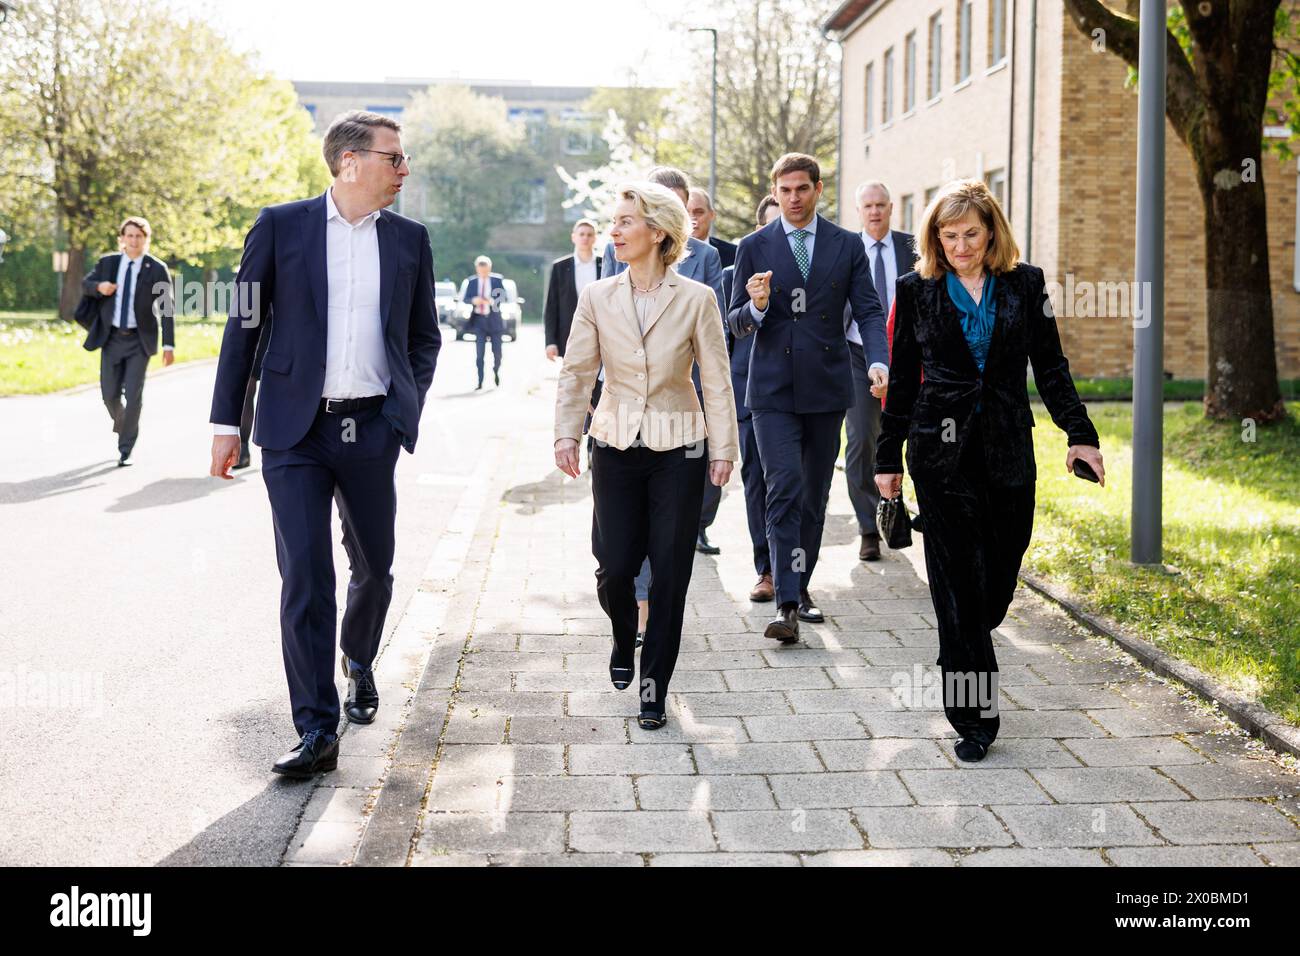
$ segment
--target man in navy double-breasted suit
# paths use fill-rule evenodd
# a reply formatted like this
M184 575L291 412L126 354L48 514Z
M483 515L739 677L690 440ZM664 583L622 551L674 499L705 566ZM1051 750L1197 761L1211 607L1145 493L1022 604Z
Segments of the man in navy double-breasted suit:
M754 335L745 399L752 416L766 487L766 525L778 610L764 635L788 643L797 641L799 620L818 622L825 619L807 591L817 560L844 412L855 403L852 367L843 318L847 302L861 335L873 390L883 390L888 380L885 316L874 288L861 238L815 214L822 189L819 166L813 157L793 152L778 159L771 173L773 193L781 208L781 218L739 241L727 321L735 337Z
M372 723L380 702L372 671L392 593L396 504L395 469L400 449L414 450L424 398L433 377L441 339L437 323L431 245L425 226L387 211L410 171L395 120L378 114L355 110L336 119L325 135L323 152L335 182L321 197L264 208L246 238L218 365L210 419L214 426L211 475L229 479L240 454L239 422L263 324L269 324L252 440L261 447L262 474L270 499L281 578L281 641L295 728L302 740L273 766L275 772L299 778L337 766L339 702L334 682L336 610L330 512L337 501L351 573L339 642L348 689L345 711L350 722Z

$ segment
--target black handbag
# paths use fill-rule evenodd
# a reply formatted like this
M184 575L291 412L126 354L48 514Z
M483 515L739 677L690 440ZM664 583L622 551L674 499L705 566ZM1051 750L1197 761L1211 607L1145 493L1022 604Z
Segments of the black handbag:
M901 494L891 499L881 498L877 510L877 524L882 537L890 549L897 550L911 546L912 542L911 525L906 507Z

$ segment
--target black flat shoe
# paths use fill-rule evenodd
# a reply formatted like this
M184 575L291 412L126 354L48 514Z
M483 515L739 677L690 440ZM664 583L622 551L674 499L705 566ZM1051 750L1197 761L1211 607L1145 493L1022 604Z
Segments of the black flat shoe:
M980 762L987 753L987 747L979 742L966 738L962 738L957 741L954 748L956 756L964 762Z
M807 590L803 590L800 594L800 599L797 611L797 615L799 619L811 623L824 623L825 619L823 613L816 606L812 600Z
M659 714L649 711L641 711L638 716L638 725L641 729L648 730L656 730L665 726L667 719L665 714Z
M307 733L293 750L279 758L271 768L274 773L298 779L309 778L318 772L332 771L337 768L339 750L337 735L327 735L324 731L316 730Z
M784 644L798 642L799 624L796 605L792 603L783 606L778 610L778 614L767 626L764 632L766 638L778 640Z
M371 724L375 719L379 703L379 695L375 685L372 670L368 669L354 673L350 667L350 661L345 655L341 655L343 672L348 681L348 691L344 706L345 713L349 721L360 724Z
M612 648L609 669L609 673L611 681L616 690L625 690L635 680L635 669L631 666L622 666L622 662L619 656L619 652L616 642Z

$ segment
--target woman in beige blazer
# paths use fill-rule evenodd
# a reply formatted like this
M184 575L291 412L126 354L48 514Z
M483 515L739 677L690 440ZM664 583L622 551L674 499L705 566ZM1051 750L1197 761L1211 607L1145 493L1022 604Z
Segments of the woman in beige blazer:
M685 249L688 227L685 207L669 189L648 182L620 186L611 234L616 257L630 266L624 272L587 285L580 294L560 374L556 406L555 462L571 478L579 475L579 440L593 385L603 363L606 378L592 421L593 552L597 560L597 595L613 626L610 679L620 691L633 682L638 611L633 580L648 555L654 582L640 666L640 726L652 730L664 725L668 688L676 661L702 503L705 469L714 485L725 485L739 456L737 419L721 316L713 290L672 270ZM700 367L704 408L700 408L690 374L694 362ZM713 460L704 461L704 438Z

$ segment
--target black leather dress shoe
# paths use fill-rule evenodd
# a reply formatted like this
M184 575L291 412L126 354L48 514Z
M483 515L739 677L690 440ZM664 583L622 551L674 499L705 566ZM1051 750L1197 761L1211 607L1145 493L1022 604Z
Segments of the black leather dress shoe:
M798 619L812 623L823 623L825 619L823 613L816 606L812 600L807 590L800 591L800 599L797 611Z
M319 772L336 770L339 752L337 735L327 735L324 731L316 730L307 733L297 746L276 761L272 769L274 773L294 778L308 778Z
M117 463L118 467L127 467L132 465L133 463L130 459L129 453L122 453Z
M240 469L249 467L251 463L251 457L250 448L247 443L241 443L239 459L232 469Z
M500 379L499 372L494 370L494 384L499 387L500 385Z
M777 615L767 626L764 632L765 637L778 640L782 643L795 643L798 639L799 623L796 604L790 603L780 606Z
M876 561L880 559L880 538L878 533L865 533L861 535L861 541L859 555L860 560L865 561Z
M379 695L374 682L373 671L369 669L354 672L350 665L350 661L345 655L341 655L343 672L348 681L348 691L344 706L345 713L349 721L361 724L369 724L374 721L379 704Z
M708 539L706 531L701 529L697 535L696 550L701 553L711 555L715 555L720 554L721 549L711 543Z
M474 390L481 390L483 386L483 384L481 381L476 385Z
M648 730L656 730L662 728L666 723L666 715L657 713L652 711L641 711L638 716L638 725L641 729Z
M632 683L635 677L634 661L623 658L620 654L617 643L611 639L612 646L609 667L609 675L612 683L616 690L624 690Z
M954 748L957 758L965 762L980 762L987 753L987 746L968 738L962 738L957 741Z

